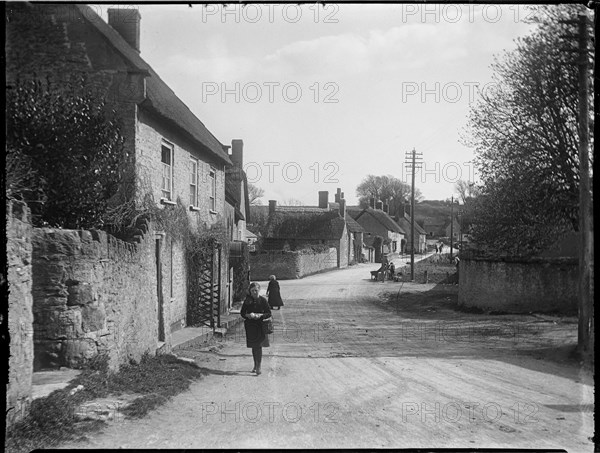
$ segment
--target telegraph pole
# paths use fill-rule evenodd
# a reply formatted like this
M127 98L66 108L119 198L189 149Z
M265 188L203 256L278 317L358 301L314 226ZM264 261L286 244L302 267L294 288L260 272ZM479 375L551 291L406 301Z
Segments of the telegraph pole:
M451 201L451 210L450 229L450 261L452 261L453 257L453 218L454 220L453 211L453 206L454 202L453 200L453 196L452 194Z
M589 171L589 114L588 97L589 93L588 80L588 54L587 43L588 39L587 16L579 15L579 96L579 155L580 175L579 198L580 205L579 220L579 226L581 237L579 263L580 276L579 283L579 306L580 314L579 318L578 339L579 348L582 353L593 353L593 255L592 232L593 226Z
M580 14L577 20L561 20L562 24L578 24L578 49L562 48L566 51L578 52L579 80L578 101L579 146L578 150L579 164L579 234L580 238L579 256L578 309L579 313L578 332L578 351L586 358L594 357L594 315L593 248L593 207L591 197L589 158L589 107L588 103L589 89L589 61L587 43L589 39L588 32L588 21L586 15ZM566 39L574 38L572 34L563 35Z
M417 154L414 148L413 148L412 152L406 152L405 159L411 163L412 169L411 199L411 229L410 234L411 242L410 240L411 248L411 281L414 281L414 253L415 249L414 242L414 209L415 199L414 195L415 191L415 172L417 161L417 159L422 159L422 153Z

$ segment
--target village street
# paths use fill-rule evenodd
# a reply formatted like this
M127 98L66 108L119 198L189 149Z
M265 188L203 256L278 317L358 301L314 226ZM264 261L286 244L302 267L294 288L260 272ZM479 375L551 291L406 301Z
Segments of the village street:
M176 354L193 359L208 375L142 420L115 419L102 433L90 435L87 441L63 445L72 448L280 448L454 447L563 448L572 453L593 451L593 388L591 379L566 352L577 339L577 319L535 315L487 315L461 312L455 309L457 286L369 281L368 276L374 264L365 264L281 283L285 308L274 312L276 329L269 348L264 350L263 375L253 376L251 351L246 348L243 325L210 347L181 351Z

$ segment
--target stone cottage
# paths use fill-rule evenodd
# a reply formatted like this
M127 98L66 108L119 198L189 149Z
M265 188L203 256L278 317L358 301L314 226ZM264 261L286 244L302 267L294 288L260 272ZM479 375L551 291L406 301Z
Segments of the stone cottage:
M227 228L225 178L226 168L232 164L226 149L141 56L143 49L140 42L141 17L138 10L120 7L108 9L108 24L90 6L78 4L43 4L7 3L6 61L7 89L18 80L31 79L46 81L68 91L77 80L85 80L86 88L105 100L108 107L116 112L131 160L130 165L135 201L153 200L154 206L165 211L184 209L192 229ZM214 326L214 315L227 311L228 257L230 244L224 244L213 251L213 258L200 278L211 290L207 300L190 300L188 267L183 241L171 231L156 231L154 227L142 222L139 226L137 245L121 242L101 232L77 232L73 234L46 230L34 233L33 271L49 277L44 281L57 297L49 296L43 287L33 287L34 334L39 338L48 323L66 323L59 337L54 336L53 351L47 351L47 360L38 366L75 365L92 354L96 349L81 351L82 345L95 343L94 349L113 334L110 316L118 318L118 312L107 311L108 306L139 303L136 309L139 316L131 315L131 321L139 323L128 328L136 334L135 357L143 350L154 350L169 343L172 333L190 324L189 314L190 304L204 304L210 306L203 323ZM134 265L140 264L137 277L147 284L140 288L144 296L132 294L134 301L114 301L100 291L107 286L108 272L96 272L104 261L118 258L130 263L124 279L130 272L135 279ZM79 254L86 249L98 262L89 263L89 272L81 272L65 264L55 264L51 273L43 266L59 254ZM69 352L69 336L89 336ZM81 353L77 360L70 360L68 354ZM44 240L58 241L60 248L50 245ZM231 224L230 238L238 237ZM118 274L120 267L116 265L110 269ZM236 224L237 232L245 228Z
M374 251L376 255L375 260L381 263L380 253L389 254L396 254L401 253L402 247L406 240L406 233L383 209L383 203L377 202L375 209L368 207L358 211L351 211L357 223L361 225L366 232L364 241L367 246L374 246L375 237L378 236L383 239L383 246L381 250Z

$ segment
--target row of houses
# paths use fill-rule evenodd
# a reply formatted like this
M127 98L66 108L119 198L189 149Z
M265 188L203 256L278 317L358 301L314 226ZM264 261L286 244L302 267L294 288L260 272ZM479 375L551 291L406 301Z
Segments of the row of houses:
M247 240L246 223L249 215L248 184L243 168L243 140L234 138L229 146L217 139L142 57L143 51L140 41L141 17L137 10L129 8L110 8L107 23L90 6L79 4L8 3L6 7L6 89L10 90L24 81L37 81L67 93L77 81L84 81L88 90L104 100L108 109L114 111L119 122L125 148L132 157L128 164L136 179L134 200L154 199L155 207L169 216L169 211L183 206L191 227L199 231L222 230L224 241L216 246L205 273L200 277L210 289L205 300L191 300L189 290L191 278L184 242L169 231L143 228L141 233L153 249L146 255L151 262L139 267L153 269L148 278L152 300L143 302L145 309L152 311L151 322L138 328L150 331L151 340L142 346L151 352L165 346L175 331L190 326L190 304L209 304L205 318L193 322L214 326L221 315L226 314L236 298L235 289L247 284L248 275L234 273L234 268ZM48 327L43 324L54 318L47 314L56 308L44 305L45 296L38 291L33 297L33 336L39 340ZM69 281L76 281L67 271L54 284L68 289ZM94 294L90 303L112 304L111 296ZM52 365L70 365L68 358L56 356ZM107 329L108 315L102 314L98 329ZM135 302L122 299L113 303L124 305ZM65 300L64 309L74 310Z
M262 235L260 249L264 252L275 251L291 251L313 245L335 247L337 255L336 267L340 269L359 262L381 262L385 256L399 255L411 251L411 217L405 213L395 219L388 214L381 202L373 202L373 207L362 208L358 206L347 206L343 191L339 187L334 195L334 201L329 202L329 191L318 191L318 206L278 206L276 200L270 200L268 206L251 206L252 218L265 220L260 226L254 225L249 228ZM415 251L422 254L426 249L426 232L415 222ZM273 272L276 273L277 263L273 260Z

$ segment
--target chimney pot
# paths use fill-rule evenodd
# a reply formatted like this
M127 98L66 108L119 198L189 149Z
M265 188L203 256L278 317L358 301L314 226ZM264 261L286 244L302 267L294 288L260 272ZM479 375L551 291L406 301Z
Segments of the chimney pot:
M139 53L140 51L140 26L141 16L138 9L126 8L108 8L108 24L116 31L117 31L126 42Z

